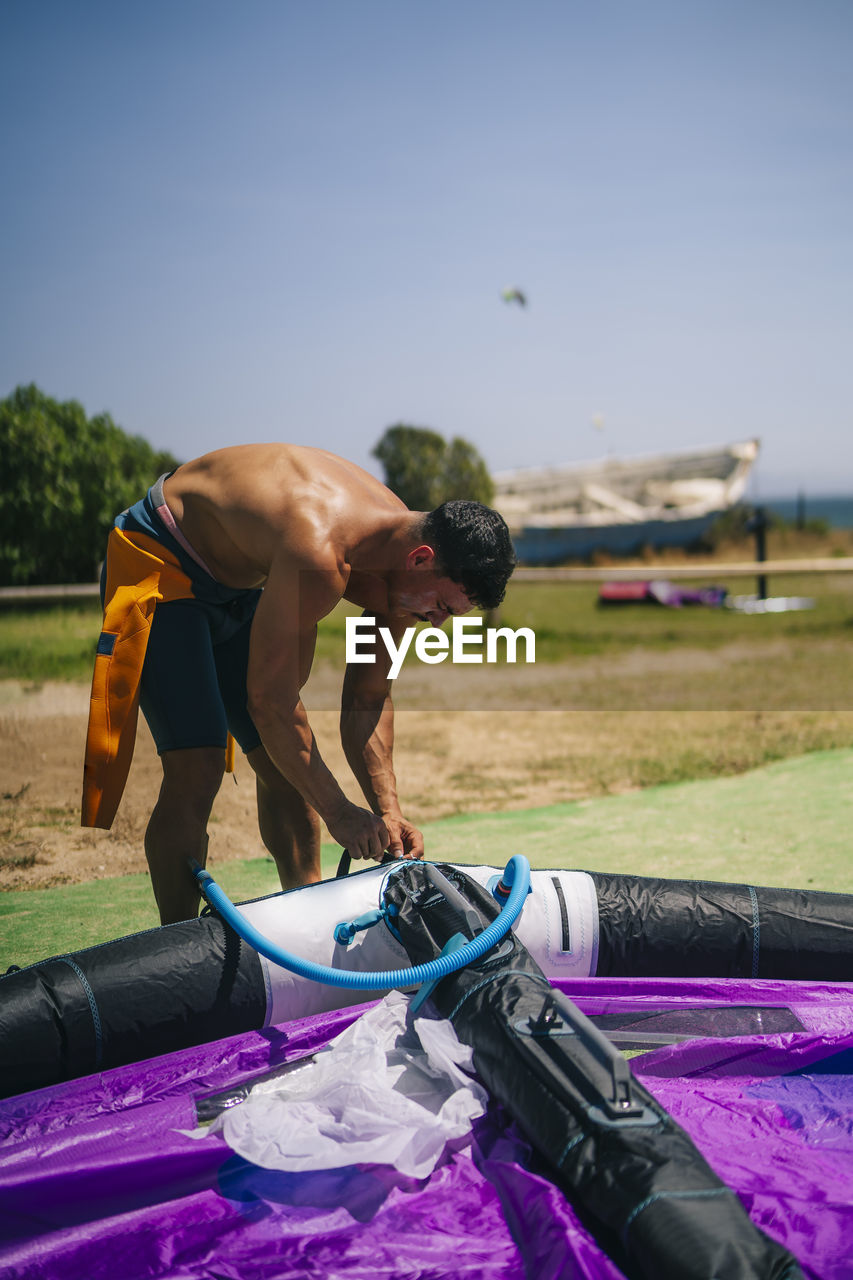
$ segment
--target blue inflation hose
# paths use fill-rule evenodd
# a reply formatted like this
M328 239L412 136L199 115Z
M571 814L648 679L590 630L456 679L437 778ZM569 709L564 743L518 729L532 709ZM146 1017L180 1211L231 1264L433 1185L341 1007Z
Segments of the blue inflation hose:
M530 868L527 859L521 855L514 855L508 862L502 879L510 889L510 894L499 915L478 935L456 950L414 967L376 972L356 972L323 965L295 956L274 944L257 930L230 900L208 872L199 866L193 866L193 873L205 898L245 942L272 962L307 979L333 986L367 990L373 990L435 982L479 959L505 936L522 910L530 885Z

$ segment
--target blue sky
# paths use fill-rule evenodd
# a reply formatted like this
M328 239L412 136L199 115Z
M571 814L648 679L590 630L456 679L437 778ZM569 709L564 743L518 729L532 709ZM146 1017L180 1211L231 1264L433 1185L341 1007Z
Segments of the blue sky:
M183 458L241 440L282 439L325 446L380 472L369 453L387 425L402 420L473 440L493 469L762 437L757 495L853 490L853 5L847 0L428 0L144 0L3 0L0 10L0 159L4 176L0 246L0 396L31 380L57 399L73 398ZM502 302L501 289L517 284L530 298L527 310Z

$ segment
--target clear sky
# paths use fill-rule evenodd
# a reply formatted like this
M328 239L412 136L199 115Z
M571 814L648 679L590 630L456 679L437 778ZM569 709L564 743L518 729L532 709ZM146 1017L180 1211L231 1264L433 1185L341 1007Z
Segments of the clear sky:
M853 492L853 2L847 0L185 0L0 0L0 396L31 380L56 399L75 399L183 458L238 441L280 439L326 446L380 473L369 452L387 426L400 420L469 438L494 469L762 438L757 494ZM527 309L500 299L508 285L525 289Z

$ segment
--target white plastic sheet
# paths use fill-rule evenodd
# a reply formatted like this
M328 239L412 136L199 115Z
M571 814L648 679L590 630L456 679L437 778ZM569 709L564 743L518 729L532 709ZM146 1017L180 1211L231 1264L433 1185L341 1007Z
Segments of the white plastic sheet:
M208 1128L194 1132L193 1137L220 1131L232 1150L260 1167L294 1172L335 1168L357 1163L391 1164L408 1176L423 1178L432 1171L448 1141L465 1136L477 1116L484 1114L487 1092L470 1077L472 1050L460 1043L450 1022L422 1017L407 1020L409 997L394 991L316 1055L315 1061L283 1077L259 1084L245 1102L221 1114Z

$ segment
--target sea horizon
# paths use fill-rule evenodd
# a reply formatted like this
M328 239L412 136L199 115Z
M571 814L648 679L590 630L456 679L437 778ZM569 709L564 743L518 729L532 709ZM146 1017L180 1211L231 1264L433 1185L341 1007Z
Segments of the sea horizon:
M830 527L848 529L853 527L853 494L819 495L811 496L807 493L793 496L787 495L748 499L750 505L759 506L773 512L787 521L796 521L801 511L804 520L825 520Z

